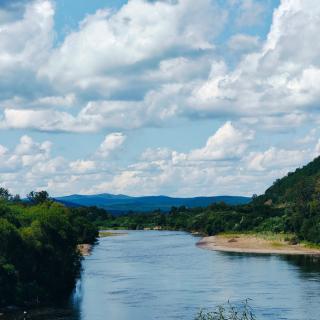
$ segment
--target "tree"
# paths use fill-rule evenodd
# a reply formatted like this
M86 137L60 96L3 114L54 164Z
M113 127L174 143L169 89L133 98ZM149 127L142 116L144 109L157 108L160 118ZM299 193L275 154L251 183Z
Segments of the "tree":
M15 194L17 195L11 196L11 201L15 203L20 203L21 201L20 195L19 194Z
M27 196L28 200L32 203L35 204L40 204L45 202L49 200L49 195L47 191L38 191L40 192L31 191Z
M0 187L0 199L2 200L6 200L6 201L10 199L11 195L8 190L9 189L6 189L2 187Z

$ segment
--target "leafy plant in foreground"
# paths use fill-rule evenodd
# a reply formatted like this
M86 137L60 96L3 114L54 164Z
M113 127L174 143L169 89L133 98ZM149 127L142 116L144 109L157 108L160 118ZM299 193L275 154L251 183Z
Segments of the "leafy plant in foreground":
M196 320L255 320L257 319L248 303L248 299L239 307L237 307L228 302L227 305L220 305L212 312L207 312L203 310L200 311L197 315L195 319Z

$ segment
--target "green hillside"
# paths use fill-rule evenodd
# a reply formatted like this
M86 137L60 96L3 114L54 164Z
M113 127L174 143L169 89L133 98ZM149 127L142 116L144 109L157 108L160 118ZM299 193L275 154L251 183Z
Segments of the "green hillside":
M272 203L280 205L281 204L286 206L295 204L300 203L305 203L314 200L320 199L320 157L318 157L305 166L301 168L296 169L295 172L291 172L286 176L281 179L276 180L272 186L266 190L265 194L257 198L255 201L264 202L272 200Z

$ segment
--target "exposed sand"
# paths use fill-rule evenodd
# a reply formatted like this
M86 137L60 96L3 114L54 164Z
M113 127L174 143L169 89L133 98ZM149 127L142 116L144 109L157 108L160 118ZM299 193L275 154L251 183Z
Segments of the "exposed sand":
M81 255L84 256L90 256L92 251L93 245L89 244L79 244L77 247L80 252ZM100 232L99 230L99 237L101 238L113 236L120 236L127 235L127 233L123 232L113 232L105 230L101 230Z
M80 244L79 246L78 244L78 249L80 252L82 256L89 256L91 254L92 246L93 245L87 244Z
M250 253L265 254L273 254L296 255L320 255L320 249L316 249L308 248L300 244L296 245L291 245L284 241L276 241L268 240L254 236L248 235L243 235L239 236L233 235L216 235L218 236L204 237L197 243L197 247L205 249L228 252Z

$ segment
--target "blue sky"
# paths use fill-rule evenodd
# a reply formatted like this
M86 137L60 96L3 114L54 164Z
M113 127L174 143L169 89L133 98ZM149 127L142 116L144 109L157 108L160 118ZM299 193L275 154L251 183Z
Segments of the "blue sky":
M57 33L57 37L58 41L63 41L65 35L73 30L77 29L80 22L89 14L94 14L98 10L102 8L109 8L115 10L119 9L123 5L128 1L116 0L80 0L76 1L60 0L55 1L56 8L55 21L55 29Z
M320 90L317 86L320 77L319 36L320 5L314 0L225 0L202 0L195 2L191 0L132 0L128 1L112 0L55 0L6 1L0 2L0 134L0 184L22 195L31 190L47 189L53 196L74 193L124 193L132 195L157 194L184 196L229 194L246 195L263 192L274 180L317 156L320 150L318 125Z

